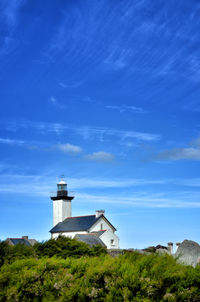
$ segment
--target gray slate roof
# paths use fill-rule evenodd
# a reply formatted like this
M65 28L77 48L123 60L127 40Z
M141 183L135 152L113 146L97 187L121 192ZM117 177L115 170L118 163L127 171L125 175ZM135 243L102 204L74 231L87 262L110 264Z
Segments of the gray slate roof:
M92 232L94 233L99 237L107 230L102 230L97 232Z
M106 246L101 239L94 234L90 233L91 234L77 234L75 237L76 239L85 243L89 245L90 246L100 245L101 246L106 247Z
M67 218L63 221L54 226L50 231L51 233L66 232L67 232L88 231L92 226L95 222L96 222L102 217L107 221L114 230L116 230L114 226L110 223L104 215L100 215L97 219L96 215L89 215L87 216L69 217Z
M14 244L12 245L22 244L27 246L31 246L31 245L28 240L20 238L9 238L9 240Z
M71 217L67 218L62 222L59 223L50 230L51 233L61 232L65 232L82 231L86 231L99 219L95 217L97 216L95 215L89 215L89 216Z

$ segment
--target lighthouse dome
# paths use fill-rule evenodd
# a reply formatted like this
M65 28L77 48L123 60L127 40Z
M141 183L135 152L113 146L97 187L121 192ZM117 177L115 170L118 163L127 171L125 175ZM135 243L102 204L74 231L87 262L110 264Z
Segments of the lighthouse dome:
M66 182L63 180L62 180L57 184L62 185L66 185Z

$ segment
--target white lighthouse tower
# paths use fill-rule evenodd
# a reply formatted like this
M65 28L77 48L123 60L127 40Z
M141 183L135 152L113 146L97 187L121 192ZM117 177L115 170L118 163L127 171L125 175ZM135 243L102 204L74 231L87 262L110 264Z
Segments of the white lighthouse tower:
M68 196L67 185L67 184L62 178L61 180L57 185L57 195L51 197L51 200L53 200L53 226L57 225L58 223L63 221L65 219L72 216L71 206L71 202L74 197L70 196Z

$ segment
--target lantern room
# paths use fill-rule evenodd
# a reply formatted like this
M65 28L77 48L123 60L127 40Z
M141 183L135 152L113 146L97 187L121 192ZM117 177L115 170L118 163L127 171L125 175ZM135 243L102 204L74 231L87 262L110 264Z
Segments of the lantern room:
M67 184L62 178L61 180L57 185L57 196L68 196L67 185Z

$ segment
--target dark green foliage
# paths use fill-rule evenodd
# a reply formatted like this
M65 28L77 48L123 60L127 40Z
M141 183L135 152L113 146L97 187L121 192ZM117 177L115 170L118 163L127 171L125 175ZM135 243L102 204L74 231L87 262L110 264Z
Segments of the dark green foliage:
M18 260L10 264L4 264L1 269L0 274L0 301L49 301L47 302L56 301L60 302L69 301L138 301L146 302L149 301L200 301L200 266L195 268L179 264L169 255L160 256L156 254L146 255L135 253L129 253L113 258L108 255L103 255L96 257L85 257L75 258L71 257L64 259L54 257L37 259L33 258L28 259Z
M32 246L26 246L22 244L18 244L15 246L11 246L5 241L2 242L0 242L0 267L6 262L10 263L17 259L28 258L26 257L31 257L35 256L35 252Z
M45 242L41 243L37 243L33 246L27 246L22 244L18 244L14 246L10 246L6 241L0 242L0 268L5 262L10 263L17 259L21 259L29 257L34 257L38 258L45 257L54 257L52 256L60 257L64 259L68 257L92 256L96 256L107 253L106 249L100 246L95 246L91 248L86 244L82 242L77 241L77 240L59 236L58 239L51 239Z
M75 257L79 257L85 255L92 256L96 256L106 252L105 248L99 246L95 246L91 248L86 244L82 242L77 241L77 240L60 236L55 240L56 239L51 239L43 243L38 243L34 245L34 248L38 257L42 257L44 256L51 257L55 256L60 257L66 259L66 258L71 256Z
M4 263L6 258L9 254L10 250L9 246L7 242L3 241L4 242L0 242L0 268Z
M33 247L18 245L14 247L10 246L5 242L0 243L0 301L17 301L21 302L32 301L56 301L60 302L71 301L140 301L144 302L157 301L194 301L200 301L200 265L195 268L178 264L174 258L168 255L159 256L157 253L146 255L133 252L125 252L125 254L114 258L109 256L106 252L104 248L96 246L92 248L81 242L60 236L57 240L50 240L43 243L39 243Z

